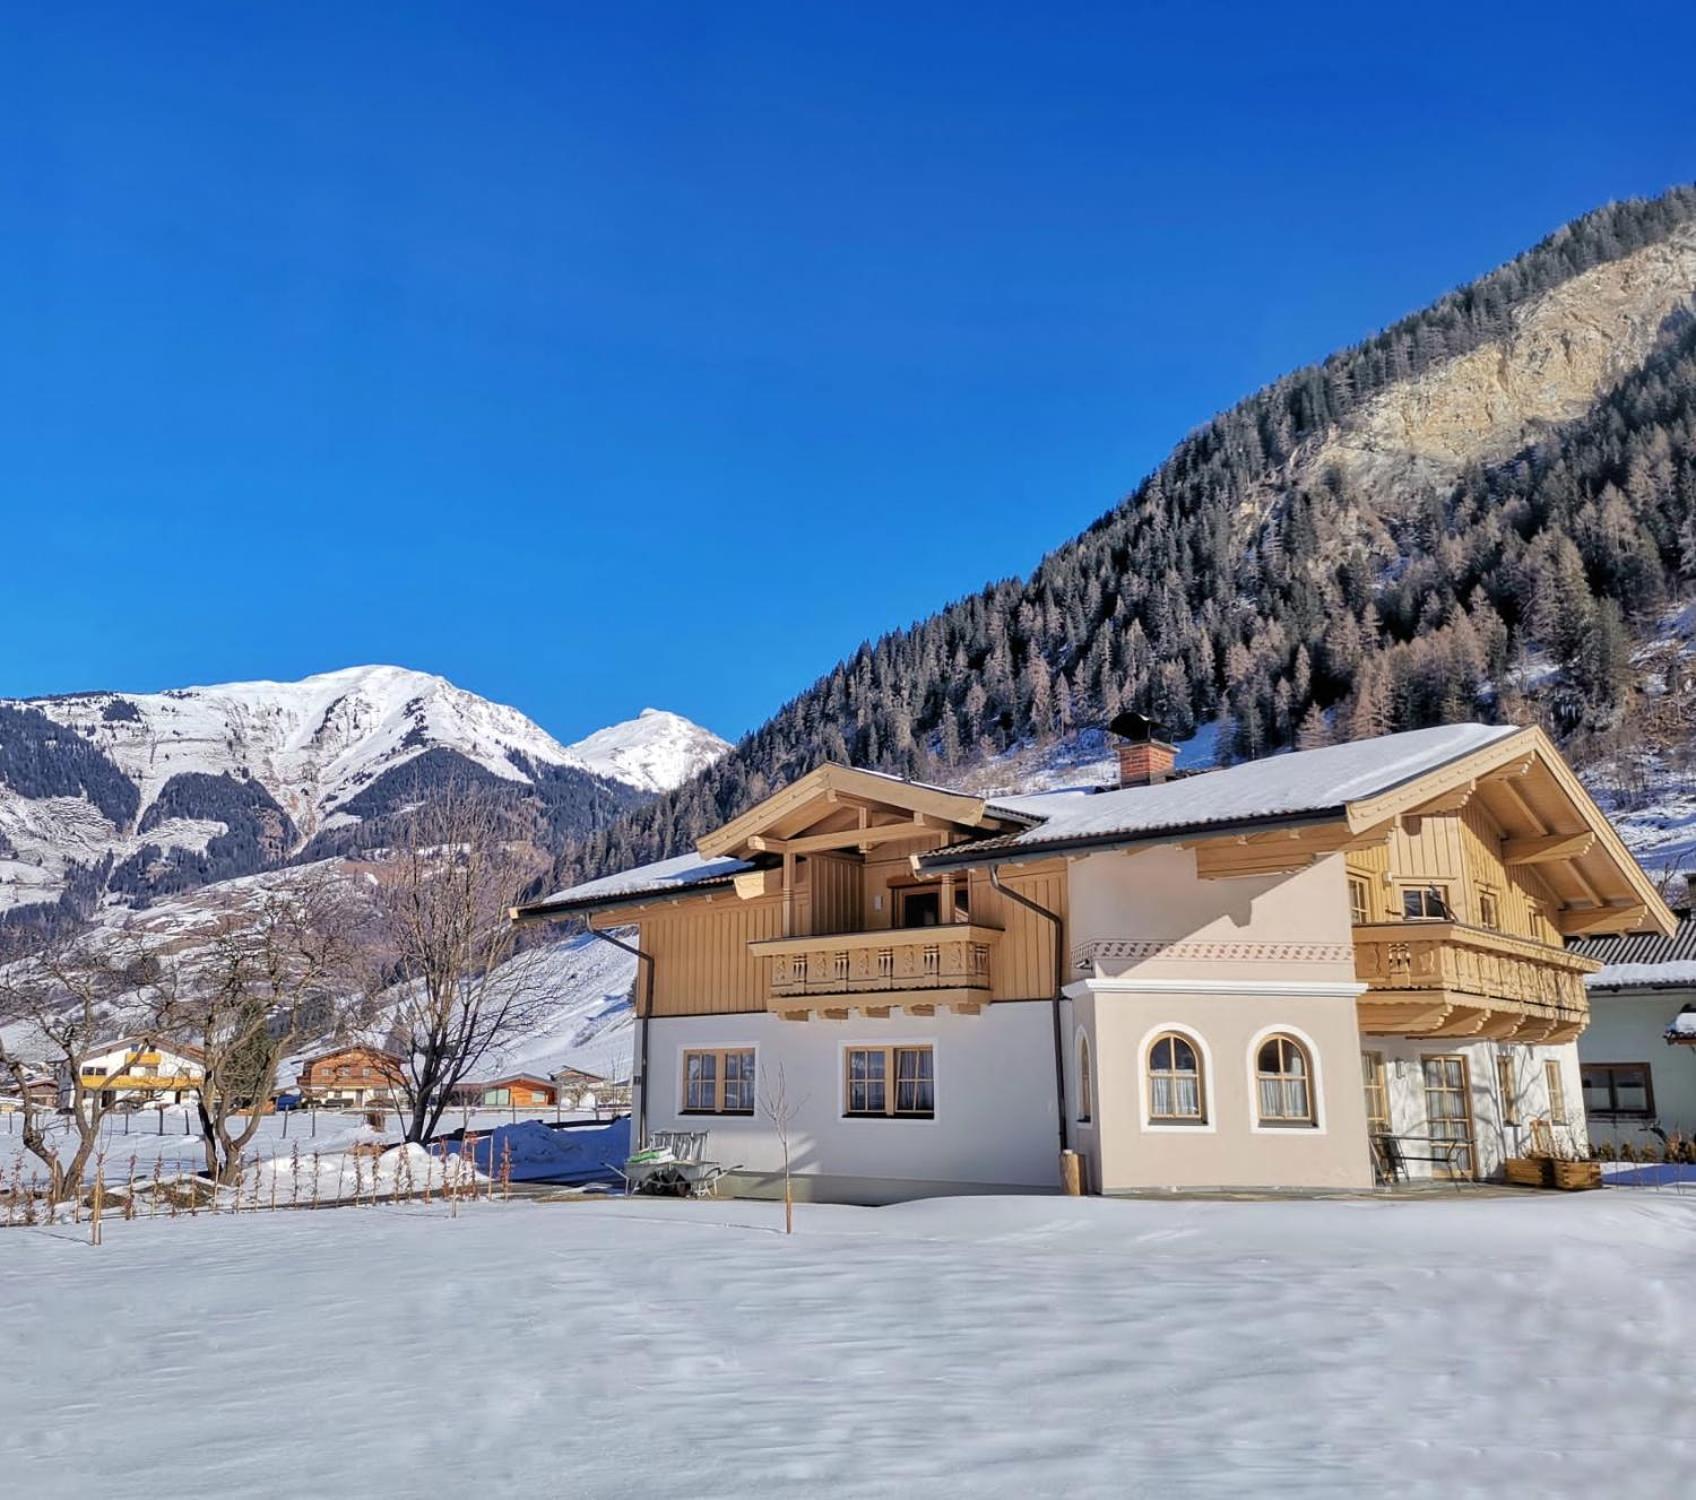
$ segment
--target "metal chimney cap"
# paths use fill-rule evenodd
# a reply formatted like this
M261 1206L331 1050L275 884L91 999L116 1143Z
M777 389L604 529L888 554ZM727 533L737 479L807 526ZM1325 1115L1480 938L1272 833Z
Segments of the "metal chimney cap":
M1138 712L1126 710L1114 717L1107 726L1109 732L1134 743L1165 743L1165 729L1163 725Z

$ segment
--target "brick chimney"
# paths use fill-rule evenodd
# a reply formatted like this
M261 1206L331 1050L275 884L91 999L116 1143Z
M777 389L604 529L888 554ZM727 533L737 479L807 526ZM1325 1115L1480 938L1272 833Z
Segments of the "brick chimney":
M1108 725L1109 732L1119 737L1120 743L1116 746L1120 788L1164 783L1173 774L1177 753L1175 747L1161 738L1162 726L1138 713L1127 711L1118 715Z

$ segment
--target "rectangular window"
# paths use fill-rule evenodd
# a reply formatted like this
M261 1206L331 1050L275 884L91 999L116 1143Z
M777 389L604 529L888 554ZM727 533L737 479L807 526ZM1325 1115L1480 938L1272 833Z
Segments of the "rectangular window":
M1368 883L1365 877L1350 875L1348 879L1351 921L1355 925L1366 925L1370 920L1370 913Z
M1387 1134L1391 1132L1388 1092L1384 1055L1376 1051L1364 1051L1361 1055L1363 1084L1368 1127L1371 1134Z
M1548 1102L1549 1117L1552 1124L1563 1125L1568 1123L1563 1075L1558 1061L1550 1060L1544 1063L1545 1080Z
M939 888L910 889L896 888L895 893L897 908L897 926L903 928L931 927L941 923L941 893Z
M1651 1069L1647 1063L1622 1063L1604 1064L1582 1063L1580 1069L1585 1110L1592 1116L1618 1118L1651 1119L1654 1115Z
M1514 1061L1511 1055L1502 1052L1496 1059L1503 1125L1516 1126L1521 1124Z
M1464 1055L1430 1055L1422 1059L1424 1078L1428 1133L1444 1157L1434 1170L1437 1175L1468 1177L1473 1176L1473 1126L1470 1102L1469 1070Z
M845 1054L846 1081L845 1114L851 1117L877 1117L930 1118L934 1116L934 1050L929 1046L894 1047L850 1047Z
M1482 927L1495 931L1500 931L1500 911L1497 893L1488 889L1479 891L1479 922Z
M755 1054L753 1049L692 1049L684 1053L684 1079L683 1112L740 1115L754 1114Z
M1452 920L1446 885L1435 883L1427 883L1421 885L1404 887L1401 892L1403 917L1408 920Z

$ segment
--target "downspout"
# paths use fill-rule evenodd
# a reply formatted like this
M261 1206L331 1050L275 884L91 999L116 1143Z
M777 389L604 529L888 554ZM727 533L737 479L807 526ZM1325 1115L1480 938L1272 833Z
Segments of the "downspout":
M1059 915L1002 884L999 864L989 864L988 869L991 886L1002 896L1050 923L1053 937L1054 969L1054 989L1051 1006L1059 1149L1063 1155L1069 1148L1066 1114L1066 1094L1064 1080L1064 1054L1061 1025L1060 1006L1063 994L1065 970L1065 955L1062 942L1062 923Z
M637 946L592 927L587 928L590 934L636 957L643 976L642 992L637 1017L637 1052L634 1083L637 1091L636 1134L631 1148L633 1152L645 1148L647 1135L646 1128L648 1097L647 1079L648 1063L648 1027L653 995L654 960L652 956Z

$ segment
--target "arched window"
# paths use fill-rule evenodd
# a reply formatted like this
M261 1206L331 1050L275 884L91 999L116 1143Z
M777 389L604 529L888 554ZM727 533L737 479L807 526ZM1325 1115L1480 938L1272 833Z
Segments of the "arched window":
M1164 1033L1153 1041L1148 1054L1149 1118L1154 1124L1204 1124L1206 1119L1206 1104L1201 1066L1195 1046L1189 1039L1176 1033Z
M1304 1047L1292 1038L1282 1034L1269 1037L1260 1044L1256 1060L1257 1095L1260 1124L1276 1126L1313 1126L1315 1122L1310 1060Z
M1082 1124L1091 1123L1093 1111L1093 1083L1089 1045L1087 1036L1081 1029L1078 1034L1077 1045L1076 1087L1077 1097L1076 1122Z

